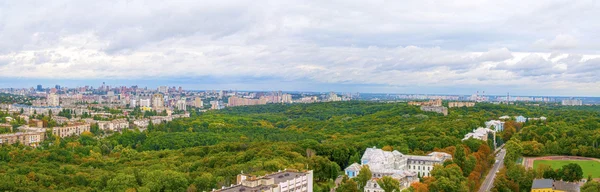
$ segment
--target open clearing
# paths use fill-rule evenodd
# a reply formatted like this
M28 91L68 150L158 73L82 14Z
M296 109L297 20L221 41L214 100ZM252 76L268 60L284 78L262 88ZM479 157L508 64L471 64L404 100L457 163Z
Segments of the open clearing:
M566 165L570 163L574 163L578 164L582 167L583 171L583 175L585 179L588 175L592 175L593 178L600 178L600 162L593 160L534 160L533 165L534 169L535 169L541 164L545 164L550 165L553 169L557 169L563 167L561 166Z

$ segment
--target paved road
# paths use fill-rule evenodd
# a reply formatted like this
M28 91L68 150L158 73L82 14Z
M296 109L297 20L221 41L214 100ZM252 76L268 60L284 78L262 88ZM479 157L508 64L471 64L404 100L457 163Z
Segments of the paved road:
M506 150L501 148L496 157L497 163L495 163L491 170L488 173L479 190L479 192L489 192L493 186L494 180L497 172L502 166L503 168L503 161L506 154Z

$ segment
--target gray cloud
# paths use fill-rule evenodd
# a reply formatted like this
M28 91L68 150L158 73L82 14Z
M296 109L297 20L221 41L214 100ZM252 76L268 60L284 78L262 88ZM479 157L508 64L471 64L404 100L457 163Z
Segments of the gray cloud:
M499 64L495 69L505 70L513 72L522 76L543 76L559 74L564 72L567 70L561 68L551 61L537 54L531 54L519 61L515 64L510 65L506 63Z
M375 1L367 3L363 1L236 1L194 2L119 0L91 1L56 0L52 1L20 1L0 2L0 78L21 77L82 79L91 77L100 78L208 77L227 78L243 77L280 79L284 81L299 81L308 80L321 83L373 84L396 86L428 85L443 86L485 85L526 86L580 86L578 78L588 83L600 82L594 73L599 71L599 55L589 54L600 48L595 34L600 25L592 19L600 16L598 4L588 1L567 2L561 1L547 1L531 2L526 5L519 1L465 1L428 3L424 1Z

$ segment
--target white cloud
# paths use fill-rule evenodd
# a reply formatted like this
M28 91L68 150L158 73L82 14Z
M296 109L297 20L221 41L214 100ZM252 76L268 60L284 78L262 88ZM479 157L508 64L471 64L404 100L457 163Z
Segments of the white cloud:
M502 85L536 89L542 87L579 87L583 80L586 85L598 83L599 61L593 52L599 48L600 41L594 36L600 25L592 19L600 17L600 12L582 10L597 10L599 5L592 2L541 1L524 3L517 1L464 1L450 2L426 0L392 1L333 1L217 1L213 2L129 1L58 1L16 1L0 3L0 78L43 78L62 79L108 78L149 79L155 78L204 77L271 78L289 81L311 81L317 83L375 84L393 86L493 86Z
M576 48L579 42L576 38L570 35L563 34L559 34L553 39L549 41L550 40L543 39L537 40L534 44L535 46L543 48L556 50L567 49L571 49Z

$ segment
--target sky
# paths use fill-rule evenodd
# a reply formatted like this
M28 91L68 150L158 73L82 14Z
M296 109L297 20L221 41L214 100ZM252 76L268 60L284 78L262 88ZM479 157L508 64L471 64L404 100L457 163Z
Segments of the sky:
M600 21L600 2L592 0L571 1L461 0L412 0L394 1L380 0L364 1L342 0L322 1L312 0L234 1L94 0L64 0L42 1L21 0L17 1L0 1L0 87L33 87L39 83L49 88L57 84L73 87L87 85L97 86L104 82L111 85L136 85L151 87L166 85L200 90L211 89L357 92L455 94L471 94L481 90L491 94L577 96L596 96L600 94Z

